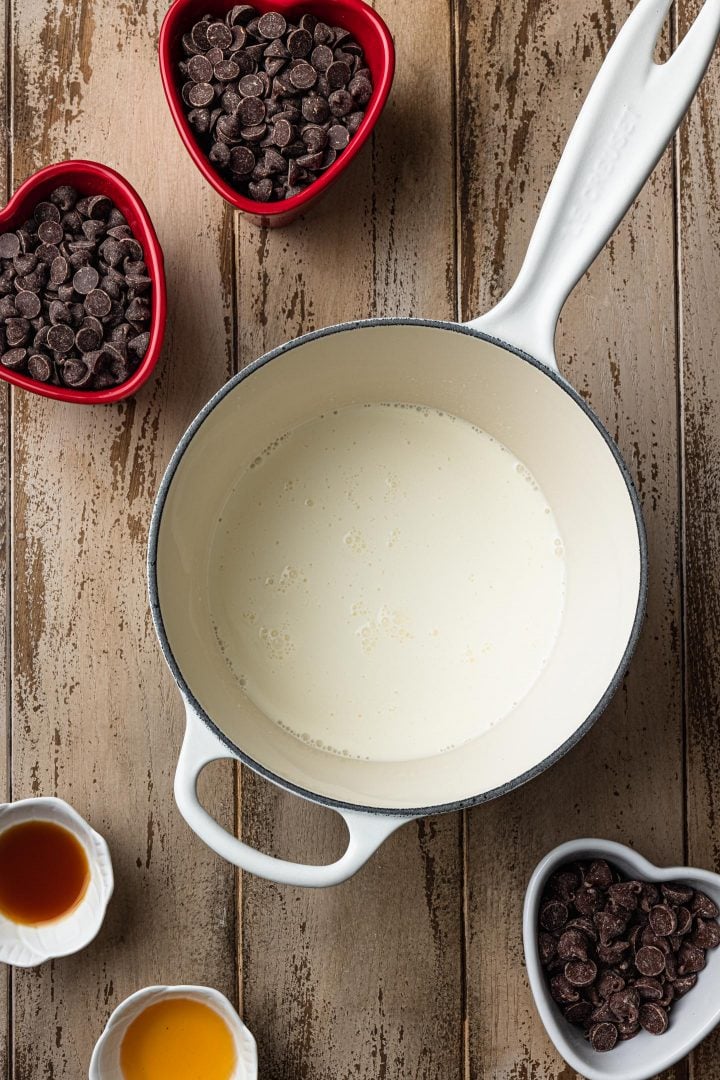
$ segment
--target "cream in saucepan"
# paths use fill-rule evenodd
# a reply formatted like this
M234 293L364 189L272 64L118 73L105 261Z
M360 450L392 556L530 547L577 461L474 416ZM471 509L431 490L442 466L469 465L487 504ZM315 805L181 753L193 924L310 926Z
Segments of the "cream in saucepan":
M217 523L208 566L211 611L219 645L243 692L271 719L303 741L333 753L385 762L427 757L461 745L501 721L536 682L554 647L563 614L565 567L563 545L552 510L528 469L499 441L462 419L421 405L355 405L331 411L284 434L243 470Z

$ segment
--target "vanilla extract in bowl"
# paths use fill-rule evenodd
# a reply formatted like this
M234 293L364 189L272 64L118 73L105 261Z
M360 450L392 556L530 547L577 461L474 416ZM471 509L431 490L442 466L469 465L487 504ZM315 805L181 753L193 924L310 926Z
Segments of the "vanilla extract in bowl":
M11 827L0 833L0 914L16 924L35 926L52 922L67 915L75 909L85 896L90 880L90 866L84 847L71 831L49 820L28 820Z

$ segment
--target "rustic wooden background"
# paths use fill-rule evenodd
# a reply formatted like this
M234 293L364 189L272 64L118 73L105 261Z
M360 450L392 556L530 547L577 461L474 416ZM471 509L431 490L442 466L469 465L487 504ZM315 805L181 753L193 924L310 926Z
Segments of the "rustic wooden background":
M308 218L280 232L262 232L235 216L202 180L180 143L163 100L155 44L168 0L5 0L1 178L6 195L38 167L58 159L88 155L121 170L145 198L166 253L170 299L167 345L155 378L131 404L85 410L2 388L0 481L5 649L0 649L8 728L0 743L0 790L10 798L53 793L68 799L109 839L118 887L100 938L83 954L29 971L0 970L0 1077L15 1080L80 1080L109 1011L129 993L148 983L206 982L229 994L258 1038L261 1080L568 1080L574 1074L556 1056L532 1007L521 956L520 915L524 885L539 856L560 840L592 833L631 843L653 860L720 868L720 749L717 720L720 699L720 320L720 63L716 59L688 121L620 230L567 304L559 338L560 365L616 436L638 483L649 529L651 582L647 624L629 675L607 714L580 746L545 776L494 805L404 827L350 884L325 892L304 892L238 876L197 841L175 810L170 787L182 731L181 703L156 647L146 599L144 564L147 528L154 492L177 438L202 404L234 371L267 349L307 329L357 316L404 315L471 318L511 284L572 119L631 2L626 0L388 0L377 3L396 37L398 73L391 100L370 145L350 173ZM287 797L250 774L217 765L206 790L215 813L252 842L282 856L329 858L342 848L342 831L334 815ZM720 1078L720 1037L672 1072L676 1080ZM700 0L680 0L659 50L666 53L696 14Z

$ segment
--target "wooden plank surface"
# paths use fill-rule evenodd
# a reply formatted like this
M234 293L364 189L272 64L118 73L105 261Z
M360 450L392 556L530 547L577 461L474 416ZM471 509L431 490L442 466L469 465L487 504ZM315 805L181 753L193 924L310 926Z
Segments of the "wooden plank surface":
M460 818L452 816L406 827L396 834L351 884L325 891L290 889L246 877L243 884L243 995L245 1016L260 1041L260 1075L269 1080L302 1077L311 1080L364 1080L368 1078L461 1078L463 1034L461 948L462 884ZM261 233L245 223L240 232L239 316L242 363L303 331L352 318L394 314L452 317L455 309L451 26L447 0L428 0L419 19L415 0L386 0L377 6L396 38L398 74L388 109L356 168L310 217L283 231ZM286 796L246 772L243 782L242 823L244 837L264 850L301 860L327 861L341 851L343 827L335 815ZM427 186L426 138L433 139L432 182ZM434 78L420 87L415 74L432 62Z
M10 691L8 657L10 642L11 621L9 615L8 571L10 551L10 483L9 460L10 428L10 396L8 386L3 382L0 386L0 613L0 686L2 690L2 703L0 707L0 803L11 799L9 701ZM10 136L10 101L8 93L8 54L7 27L0 4L0 54L4 61L0 77L0 189L5 199L9 198ZM5 1080L10 1076L10 1041L9 1037L11 972L9 968L0 968L0 1079Z
M10 479L9 458L10 436L10 392L3 382L0 388L0 613L0 685L2 689L2 702L0 709L0 802L12 799L10 772L10 673L8 667L11 621L9 617L8 570L10 551ZM5 19L0 4L0 54L4 61L0 75L0 190L7 200L10 194L9 173L11 145L10 132L10 98L8 94L9 53ZM10 1078L10 995L11 975L10 968L0 968L0 1079Z
M718 100L720 96L720 64L716 56L680 137L678 152L679 274L681 303L680 350L683 389L685 528L685 639L687 735L688 862L720 872L720 744L718 722L720 711L720 395L720 370L718 364L720 321L716 297L720 281L720 219L718 215L720 179ZM697 1080L720 1080L720 1036L716 1031L692 1057L691 1076ZM700 8L697 0L683 0L678 9L679 37L684 34Z
M232 222L183 152L163 100L154 47L165 0L123 5L100 0L26 0L12 7L15 133L14 186L40 165L68 156L94 157L121 170L145 199L166 252L170 303L167 344L158 374L132 403L104 408L71 407L19 392L15 394L13 444L15 625L13 723L13 795L57 794L68 799L109 841L116 869L116 893L99 939L81 955L14 975L15 1080L77 1080L86 1075L91 1049L113 1007L132 991L151 983L209 983L235 997L235 874L195 838L176 812L171 787L182 727L180 701L160 657L149 615L145 581L145 551L150 508L166 461L189 419L228 375L232 361L226 329L231 299L227 271L232 244ZM228 770L214 784L213 809L222 820L233 821L233 777Z
M585 833L631 842L652 859L720 868L718 718L720 589L720 384L715 293L720 263L718 61L681 137L676 177L668 154L629 217L567 305L557 345L561 367L618 439L642 496L650 543L651 585L647 624L628 678L608 713L578 748L551 772L497 804L401 829L351 884L324 892L296 890L236 876L189 832L176 812L170 786L183 726L178 696L158 653L147 609L143 563L150 506L164 466L187 421L234 369L301 331L359 316L394 314L469 318L490 306L512 282L570 125L632 0L425 0L377 0L396 39L399 72L390 104L373 139L349 174L311 215L283 231L261 231L232 215L205 184L181 147L162 98L154 45L167 0L4 0L0 34L10 30L4 71L15 139L13 161L0 145L0 189L15 186L38 166L66 156L92 156L122 170L145 199L165 248L170 299L168 339L158 375L133 403L104 409L69 408L18 392L0 399L0 523L12 480L12 578L15 594L12 665L0 678L11 689L11 725L0 740L0 793L10 789L5 751L12 736L12 796L55 793L67 798L110 840L118 888L103 933L82 956L12 975L13 1046L7 1052L9 978L0 977L0 1078L74 1080L85 1076L90 1049L115 1003L150 982L206 982L237 1000L258 1039L263 1080L571 1080L540 1026L524 978L518 923L525 882L540 855L561 840ZM340 853L344 832L336 816L279 792L247 771L237 785L231 766L216 766L204 789L211 812L255 845L281 856L324 862ZM716 1036L673 1075L720 1080L720 1042ZM678 28L685 30L700 0L680 0ZM4 611L3 544L0 538L0 606Z
M525 976L519 930L524 889L535 863L554 844L582 835L606 837L635 845L652 860L679 860L683 853L682 708L680 680L679 511L677 452L672 187L671 161L667 155L635 208L566 306L557 343L561 370L592 405L620 445L638 486L648 527L651 571L647 624L629 675L610 709L580 746L548 773L511 796L468 814L468 988L470 1076L535 1080L570 1076L536 1018ZM554 0L548 2L460 0L459 130L461 135L462 311L467 318L491 305L513 281L557 160L584 95L631 4L618 0L599 6L589 0ZM656 792L664 792L661 813Z

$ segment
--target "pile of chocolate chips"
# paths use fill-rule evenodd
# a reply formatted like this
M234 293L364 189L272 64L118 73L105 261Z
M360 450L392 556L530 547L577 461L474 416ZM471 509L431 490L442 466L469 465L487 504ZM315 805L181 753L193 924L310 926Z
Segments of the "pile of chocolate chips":
M625 879L604 860L567 864L550 878L540 905L538 946L541 962L548 976L551 995L561 1007L567 1020L583 1028L595 1051L611 1051L619 1040L632 1039L641 1029L658 1036L666 1031L673 1002L692 990L706 962L705 951L720 945L719 911L712 899L688 886L676 883L660 884Z
M252 5L235 5L222 20L207 14L181 40L186 59L177 63L188 119L211 162L241 193L261 202L291 198L301 192L333 164L358 129L373 91L372 76L365 64L363 50L347 30L326 25L311 14L304 14L297 23L288 22L281 13L273 11L260 15Z
M125 218L105 194L80 197L76 189L63 184L35 206L32 218L18 229L0 234L0 363L10 370L21 372L38 381L85 390L109 389L126 381L139 364L149 345L150 302L151 282L141 248Z

